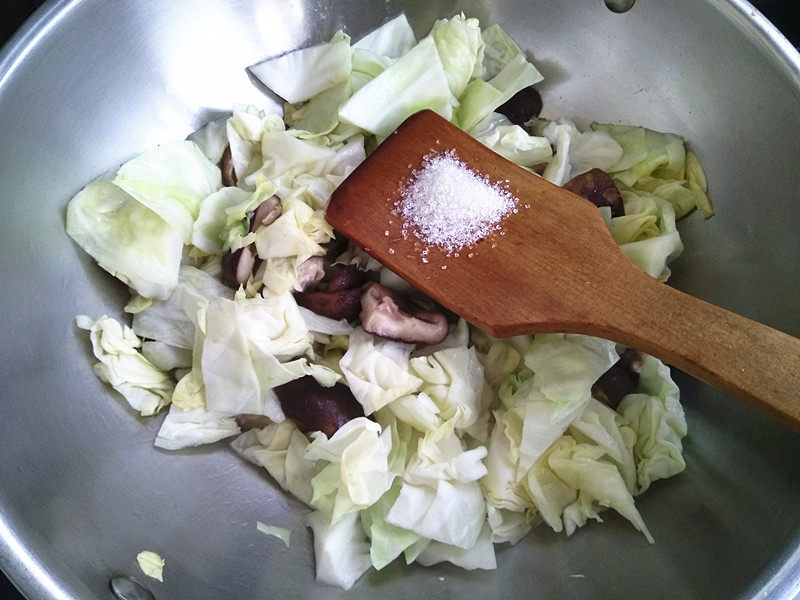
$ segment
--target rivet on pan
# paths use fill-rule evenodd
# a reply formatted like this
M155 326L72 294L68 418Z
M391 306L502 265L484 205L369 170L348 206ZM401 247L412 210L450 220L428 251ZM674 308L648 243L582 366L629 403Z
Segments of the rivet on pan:
M109 582L109 587L111 591L118 600L155 600L155 596L143 585L131 577L119 575L111 578Z
M604 0L607 8L613 12L618 13L622 13L626 12L632 8L634 4L635 0Z

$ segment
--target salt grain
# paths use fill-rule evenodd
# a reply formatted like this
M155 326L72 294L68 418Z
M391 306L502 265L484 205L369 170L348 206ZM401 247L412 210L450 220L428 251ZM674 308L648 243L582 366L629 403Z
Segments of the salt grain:
M406 220L402 228L405 236L410 230L430 245L437 246L450 253L479 241L500 228L499 223L515 209L517 201L508 191L473 172L450 151L426 158L421 169L415 172L408 186L402 190L402 198L396 205L397 213Z

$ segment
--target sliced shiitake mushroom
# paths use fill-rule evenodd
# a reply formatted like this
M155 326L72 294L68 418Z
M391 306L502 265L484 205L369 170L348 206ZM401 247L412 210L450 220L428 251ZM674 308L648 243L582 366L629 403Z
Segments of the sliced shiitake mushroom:
M624 207L620 193L612 179L607 173L598 168L594 168L573 178L562 186L566 189L590 201L598 207L610 206L612 217L624 216Z
M324 258L320 256L313 256L301 263L297 268L298 285L300 289L304 291L312 289L321 281L325 274L324 267Z
M236 186L237 182L237 178L232 161L232 155L230 146L228 145L224 151L220 161L220 166L223 186L230 187Z
M332 319L352 321L356 319L361 309L361 289L355 288L333 292L303 292L295 294L295 299L297 303L315 313Z
M613 409L617 407L622 398L626 395L635 392L641 370L643 356L641 352L628 348L622 354L619 360L605 373L598 379L592 387L591 392L594 398Z
M303 432L321 431L330 438L342 425L353 419L364 416L363 408L354 397L348 386L338 383L331 387L324 387L311 376L305 376L274 388L286 417L292 419Z
M367 279L366 274L354 265L348 265L341 270L338 274L331 279L326 288L326 292L336 292L356 288L366 283Z
M234 417L237 424L242 431L247 431L253 429L262 429L272 422L269 418L263 415L251 414L241 414Z
M232 252L228 252L222 256L221 260L222 276L224 283L230 287L237 288L241 285L246 284L255 267L256 261L256 257L251 244Z
M221 259L223 281L231 287L236 288L245 284L256 267L258 261L255 250L252 244L232 252L227 252ZM258 205L251 215L249 231L254 232L273 223L281 215L282 205L280 200L275 194Z
M250 225L249 230L251 233L256 231L271 224L281 216L282 212L282 204L280 199L277 195L273 195L259 204L254 211L250 219Z
M427 311L389 288L377 283L372 283L366 287L361 297L361 308L360 317L363 330L381 337L411 343L435 344L440 342L447 336L449 327L445 316L437 312Z
M532 119L539 116L543 107L543 102L540 94L534 87L530 86L521 90L515 94L506 102L495 110L505 116L514 124L521 126Z

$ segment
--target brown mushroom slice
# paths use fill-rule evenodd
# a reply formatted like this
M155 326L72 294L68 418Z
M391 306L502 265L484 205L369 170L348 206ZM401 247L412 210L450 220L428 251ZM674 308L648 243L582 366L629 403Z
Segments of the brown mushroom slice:
M356 288L366 283L367 279L366 273L357 268L355 265L348 265L332 278L327 287L327 292L336 292Z
M298 279L298 286L303 291L309 290L316 286L322 279L325 273L324 268L324 258L320 256L314 256L309 258L298 266L296 272Z
M224 151L220 161L220 166L223 186L230 187L236 186L237 182L237 178L232 161L232 154L230 146L229 144Z
M224 254L221 259L222 277L225 284L236 289L241 285L246 284L255 267L256 262L256 258L251 244L238 250Z
M356 288L334 292L303 292L295 294L295 299L299 305L304 307L319 315L338 320L343 319L351 321L356 319L361 309L361 289Z
M539 117L543 107L543 102L540 94L534 87L530 86L520 90L507 101L495 110L497 112L503 114L514 124L521 126L532 119Z
M635 391L641 370L643 355L638 351L628 347L617 362L593 384L591 391L593 397L614 410L624 396Z
M361 298L361 311L360 316L363 330L384 338L412 343L433 344L439 343L447 336L449 328L446 317L440 313L425 310L387 287L377 283L371 283L364 291Z
M348 386L338 383L331 387L324 387L311 376L305 376L274 388L285 416L295 422L300 430L304 432L320 431L330 438L342 426L352 419L364 416L363 408L354 397Z
M600 169L594 168L573 178L562 186L563 188L588 200L598 207L610 206L612 218L625 215L622 199L618 189L610 176Z
M263 415L251 414L241 414L234 417L237 424L242 431L247 431L253 429L262 429L272 422L269 418Z
M280 199L277 195L273 195L259 204L254 211L251 217L249 230L251 233L256 231L271 224L281 216L282 212L282 204Z

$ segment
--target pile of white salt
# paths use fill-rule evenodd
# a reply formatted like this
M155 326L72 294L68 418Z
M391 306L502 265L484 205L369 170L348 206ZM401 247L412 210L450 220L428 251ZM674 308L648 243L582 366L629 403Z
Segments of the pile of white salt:
M445 152L426 158L421 168L414 173L408 186L402 190L402 197L396 206L397 213L404 219L404 234L410 230L428 244L439 247L451 254L482 239L500 228L500 221L516 209L517 200L507 190L472 171L451 152Z

